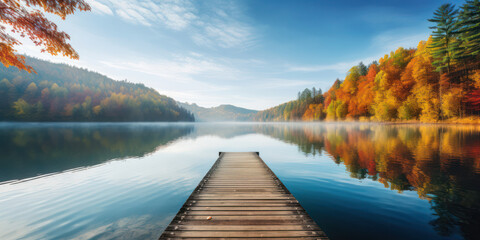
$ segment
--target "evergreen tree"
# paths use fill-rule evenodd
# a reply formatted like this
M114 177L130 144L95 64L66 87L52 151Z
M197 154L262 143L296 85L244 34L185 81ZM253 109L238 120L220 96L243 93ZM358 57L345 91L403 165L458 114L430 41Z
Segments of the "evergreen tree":
M368 68L363 64L365 63L361 62L358 65L358 70L360 75L363 76L367 74L368 72Z
M458 12L453 4L442 4L434 13L434 17L427 20L436 24L435 26L430 27L430 29L434 29L432 36L432 44L428 47L432 48L432 55L435 60L432 64L436 67L437 71L442 72L446 69L447 73L450 73L451 67L452 55L455 50L459 48L459 42L454 40L454 38L458 33L458 26L456 23L456 17Z
M463 58L467 58L471 59L473 58L477 58L480 53L480 0L470 0L465 3L461 8L459 15L459 19L458 24L461 40L462 40L464 49L463 54Z

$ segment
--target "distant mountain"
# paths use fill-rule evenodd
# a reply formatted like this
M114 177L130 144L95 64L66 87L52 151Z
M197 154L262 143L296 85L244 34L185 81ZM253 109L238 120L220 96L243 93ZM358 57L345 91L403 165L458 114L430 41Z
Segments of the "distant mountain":
M178 102L179 105L184 108L193 113L197 121L202 121L206 122L215 121L251 121L254 117L258 111L254 110L247 109L231 105L222 105L215 107L209 108L201 107L195 104L182 103Z
M26 63L34 68L37 73L29 73L25 71L20 71L14 67L7 68L0 64L0 121L111 121L115 122L124 121L194 121L193 115L182 107L178 106L175 100L160 94L155 90L142 84L137 84L125 81L116 81L98 73L64 64L57 64L33 58L27 57Z

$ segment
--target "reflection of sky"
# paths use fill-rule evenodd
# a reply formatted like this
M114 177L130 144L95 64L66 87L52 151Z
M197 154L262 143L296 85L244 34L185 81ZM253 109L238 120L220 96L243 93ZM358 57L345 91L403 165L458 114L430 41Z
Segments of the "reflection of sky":
M419 199L417 193L405 191L401 193L385 188L382 183L366 179L361 180L352 178L343 164L336 165L325 153L321 156L307 156L299 151L297 146L279 141L268 136L248 133L230 138L224 138L213 135L205 135L192 138L182 138L142 158L132 158L110 162L94 167L52 175L27 181L0 185L0 239L87 239L91 238L108 239L156 239L173 217L191 192L216 159L219 151L259 151L261 156L297 198L308 212L333 239L348 238L353 230L360 237L400 239L416 237L420 239L429 239L440 238L428 222L434 219L428 201ZM351 230L345 231L345 226Z

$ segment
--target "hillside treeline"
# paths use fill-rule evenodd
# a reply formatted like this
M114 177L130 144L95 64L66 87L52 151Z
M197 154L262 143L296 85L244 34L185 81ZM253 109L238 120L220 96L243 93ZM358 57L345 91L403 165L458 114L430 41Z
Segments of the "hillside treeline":
M194 121L193 115L176 104L174 100L168 97L161 95L156 91L141 84L136 84L125 81L116 81L97 73L63 64L56 64L27 57L27 63L34 68L37 73L30 73L13 68L0 67L0 121Z
M418 120L427 122L480 115L480 0L468 1L458 9L449 4L442 5L429 20L432 24L433 32L427 41L421 41L416 48L412 49L399 48L366 66L362 63L351 68L343 80L337 79L329 90L323 94L315 89L306 89L298 95L298 99L258 113L255 120L269 121L324 120L363 119L385 121L400 119L405 120Z

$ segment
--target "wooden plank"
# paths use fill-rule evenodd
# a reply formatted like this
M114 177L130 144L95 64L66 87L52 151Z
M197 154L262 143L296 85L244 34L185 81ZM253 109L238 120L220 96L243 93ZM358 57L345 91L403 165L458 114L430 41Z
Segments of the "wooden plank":
M318 225L312 220L294 197L256 153L222 153L215 163L196 188L159 239L207 239L252 238L289 239L328 239Z
M163 232L168 236L183 237L199 237L222 238L260 238L283 237L306 237L325 236L324 232L318 231L311 230L313 231L167 231Z
M205 220L207 219L199 220L186 220L174 219L171 224L172 225L213 225L225 226L238 225L242 225L246 226L253 225L296 225L300 224L306 226L311 225L316 225L316 223L312 221L308 221L303 219L299 219L277 220L223 220Z
M171 225L165 230L170 231L176 231L174 230L181 231L179 230L186 231L250 231L254 230L259 231L270 231L275 230L292 231L313 230L320 230L319 226L313 225L308 225L298 224L296 225L225 225L221 226L217 225Z
M248 192L246 193L205 193L195 194L194 196L195 198L200 197L209 197L217 199L221 199L221 197L227 197L231 198L236 197L251 197L255 199L258 198L267 199L281 197L291 197L293 196L289 194L279 193L269 193L257 194Z
M328 237L324 236L325 237L304 237L298 238L294 237L290 238L267 238L270 240L328 240ZM180 238L172 237L168 237L164 239L173 240L213 240L217 240L220 238L197 238L199 237L191 238ZM234 238L237 239L242 239L240 238ZM220 239L224 239L226 238L222 238Z
M250 206L254 207L269 206L273 207L284 206L298 206L299 204L294 201L288 200L245 200L241 201L231 200L199 200L197 201L191 201L187 202L186 206L193 206L202 207L200 206L207 207L214 206L223 207L230 206L228 207L243 206Z
M305 215L283 215L261 216L257 216L259 215L253 216L238 216L234 215L236 216L213 216L211 217L213 218L209 220L221 221L242 220L260 220L264 221L269 220L307 220L307 216ZM208 220L207 216L199 216L187 215L183 216L181 215L180 214L179 219L184 220Z
M279 190L272 188L271 189L265 188L256 188L258 189L251 188L237 189L217 188L208 188L210 189L205 189L204 188L203 193L285 193L281 190Z
M187 211L188 214L192 216L202 215L207 216L222 216L226 215L233 216L249 216L256 215L254 216L273 215L286 215L291 216L289 215L297 214L297 211L292 211L270 210L266 211L256 210L252 210L242 211L244 210L228 211L225 210L221 211Z
M287 211L302 210L302 208L298 206L297 207L293 206L273 206L275 207L269 206L261 207L257 206L253 207L238 206L234 207L216 206L212 207L190 207L185 210L190 211L273 211L271 210L279 211Z

